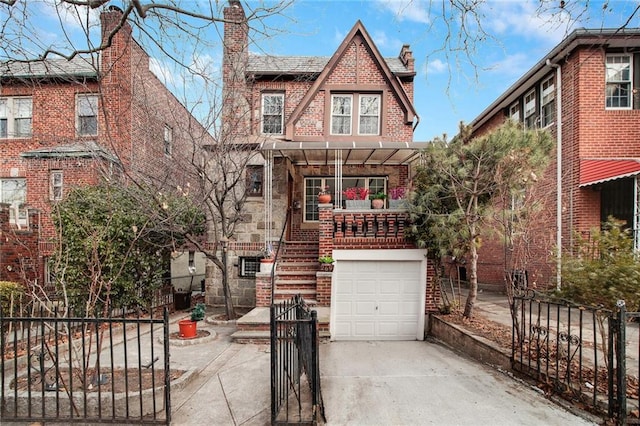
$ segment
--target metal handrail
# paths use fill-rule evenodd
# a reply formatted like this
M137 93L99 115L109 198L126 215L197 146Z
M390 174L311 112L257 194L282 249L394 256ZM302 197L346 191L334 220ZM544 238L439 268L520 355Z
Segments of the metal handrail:
M285 220L283 224L274 259L273 267L271 269L271 275L270 279L271 289L271 300L270 304L272 305L274 303L275 295L275 271L280 251L282 246L284 234L289 222L291 214L291 207L288 207L286 215Z

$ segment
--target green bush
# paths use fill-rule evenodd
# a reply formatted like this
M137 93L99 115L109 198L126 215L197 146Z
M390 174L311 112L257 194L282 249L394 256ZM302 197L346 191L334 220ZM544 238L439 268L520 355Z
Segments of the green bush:
M4 315L9 316L13 316L12 307L14 311L18 301L24 293L24 288L19 283L7 281L0 281L0 306ZM13 305L11 304L13 299Z
M637 260L637 256L633 249L633 240L630 230L624 229L621 222L610 218L603 226L603 230L593 229L587 237L575 235L576 242L574 252L563 256L561 277L562 277L560 296L578 303L614 309L618 300L625 300L627 309L631 311L640 311L640 264Z

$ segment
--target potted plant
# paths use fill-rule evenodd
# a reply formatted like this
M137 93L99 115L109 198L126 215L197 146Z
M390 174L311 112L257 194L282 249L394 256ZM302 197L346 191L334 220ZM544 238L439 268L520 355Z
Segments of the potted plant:
M368 198L369 190L363 187L351 187L343 191L345 198L346 209L370 209L370 202Z
M329 187L328 186L324 186L318 194L318 203L321 204L327 204L331 202L331 195L329 191Z
M389 209L402 209L406 208L406 200L405 198L407 192L405 187L401 187L390 188L389 193L390 198L389 203Z
M379 192L371 195L370 198L372 201L372 207L375 209L380 209L384 208L385 198L386 200L387 196L384 192L381 191Z
M270 272L273 268L273 264L275 260L275 253L273 249L273 245L271 243L267 243L262 251L262 257L260 260L261 264L260 265L260 272Z
M198 303L192 311L189 319L184 319L179 321L179 337L184 339L188 339L197 337L197 322L203 320L205 315L205 305L202 303Z
M326 255L318 258L318 260L320 264L320 271L324 271L329 272L333 271L333 267L334 259L330 256Z

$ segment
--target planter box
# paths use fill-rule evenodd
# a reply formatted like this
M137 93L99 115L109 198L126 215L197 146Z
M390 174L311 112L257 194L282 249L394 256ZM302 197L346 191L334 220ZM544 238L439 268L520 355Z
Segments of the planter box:
M389 202L389 209L407 209L407 205L406 200L398 199L399 200L394 200L390 199Z
M345 200L346 205L346 209L351 210L360 210L371 209L371 204L370 200Z

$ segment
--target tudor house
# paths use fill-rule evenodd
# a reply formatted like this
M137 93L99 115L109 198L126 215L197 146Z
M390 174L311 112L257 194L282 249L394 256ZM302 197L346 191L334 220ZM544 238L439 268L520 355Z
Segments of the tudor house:
M264 338L264 329L268 330L268 307L272 301L287 299L298 293L318 310L323 329L334 339L424 339L425 312L436 309L425 253L403 237L408 218L407 210L390 208L391 199L386 199L382 208L374 209L368 196L363 207L351 207L352 194L362 192L391 195L408 186L420 144L412 143L413 131L419 120L413 104L414 59L408 45L403 46L398 57L383 58L363 25L357 21L331 57L271 56L249 54L245 15L239 1L230 1L225 11L224 84L230 109L225 116L227 120L244 118L237 131L258 146L261 160L247 170L248 192L246 229L228 243L233 267L237 268L236 288L243 288L248 279L255 279L255 309L238 322L237 340L253 340ZM258 271L258 249L266 243L278 253L273 273ZM330 256L335 260L333 272L319 271L318 256ZM322 190L331 194L331 201L320 204L317 197ZM217 293L207 287L207 296Z
M103 42L112 35L111 45L95 56L76 56L72 59L53 58L28 62L11 61L0 64L0 137L3 147L0 154L0 221L3 239L0 245L0 280L48 284L47 259L55 248L55 231L50 215L52 205L62 199L73 187L98 184L104 178L117 182L126 176L163 181L174 188L187 180L174 165L182 152L192 150L193 139L211 143L208 133L150 70L149 57L132 37L132 29L119 9L111 7L100 15Z
M521 276L529 286L545 288L559 285L559 278L555 267L562 254L555 247L562 247L562 251L571 250L576 232L585 235L612 216L625 221L627 226L634 231L636 249L639 245L640 195L638 178L640 171L640 31L636 29L612 30L590 30L581 29L573 32L471 122L475 136L483 134L508 119L518 120L525 128L540 128L550 131L557 142L551 164L534 189L534 197L542 203L537 218L530 223L528 245L520 250L487 238L479 255L478 274L479 283L503 283L505 271L513 264L522 264ZM510 259L520 255L522 259Z

